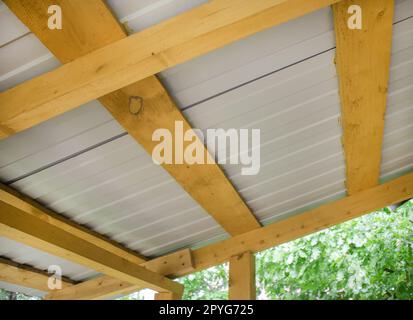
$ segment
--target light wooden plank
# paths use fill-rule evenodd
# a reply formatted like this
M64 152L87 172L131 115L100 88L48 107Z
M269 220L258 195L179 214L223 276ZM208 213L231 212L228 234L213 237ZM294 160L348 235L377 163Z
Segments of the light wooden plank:
M55 227L3 202L0 202L0 233L1 235L34 247L38 249L74 262L78 263L87 267L127 282L158 291L172 291L180 292L182 289L181 285L160 275L128 261L108 252L101 248L56 227Z
M102 96L171 67L258 32L335 3L340 0L263 0L259 1L241 0L214 0L192 10L90 53L48 73L26 82L0 94L0 128L4 137L20 131ZM8 0L7 4L11 6L15 0Z
M145 80L122 89L101 98L100 100L116 119L121 123L131 136L135 138L150 155L158 142L152 140L152 133L159 128L167 129L174 134L175 121L182 121L184 130L189 130L191 127L169 96L159 81L154 76ZM162 165L193 199L209 213L230 235L237 235L260 227L260 225L248 207L217 164L164 164ZM139 96L144 98L144 110L137 116L131 115L129 111L129 99L133 96ZM185 141L184 147L191 142Z
M340 87L341 107L342 113L341 122L343 129L343 142L346 164L346 185L349 195L374 186L379 183L384 123L384 118L386 107L389 77L392 36L392 28L394 9L394 0L347 0L333 5L335 31L337 47L336 52L336 61ZM347 22L351 15L347 10L352 4L360 7L362 11L362 29L349 29Z
M149 270L116 254L105 249L105 247L98 244L93 241L89 241L83 237L84 233L77 234L72 231L73 226L67 227L61 227L49 222L49 215L45 212L40 210L40 206L34 208L29 204L24 208L15 205L11 200L17 196L10 194L6 197L0 197L0 235L36 248L49 253L80 264L126 282L159 291L168 291L180 293L183 289L181 285L159 274ZM1 194L5 194L6 190L1 190Z
M234 256L239 255L247 251L254 253L282 244L355 218L382 208L408 199L413 198L413 173L411 173L383 184L360 192L356 194L331 203L326 204L319 207L303 213L269 225L223 241L208 245L192 251L194 269L188 270L175 270L174 276L182 276L206 269L230 260ZM105 292L106 297L111 293Z
M88 280L79 284L60 290L55 290L44 297L45 300L98 300L112 297L118 295L125 295L138 290L143 289L141 286L136 285L132 285L128 282L122 281L109 276L101 276L95 279Z
M334 202L326 204L316 208L269 225L226 240L197 249L192 252L196 272L228 261L230 257L248 251L255 253L333 226L398 202L413 198L413 172L404 176L378 186L368 189ZM177 273L185 276L185 272L181 273Z
M152 259L141 264L141 265L150 270L157 273L171 277L176 277L178 272L180 272L183 268L185 273L192 273L194 270L194 264L192 256L192 251L189 249L184 249L168 254L164 256Z
M8 187L0 183L0 201L1 201L19 209L47 223L99 247L132 263L139 264L143 263L147 260L135 252L126 248L111 240L66 218L47 209L31 199Z
M53 53L60 60L65 63L110 43L126 37L126 35L102 0L90 0L86 1L76 0L60 0L56 3L62 7L64 26L62 32L45 28L47 16L44 14L50 4L56 4L54 0L37 1L21 0L5 1L9 7L39 38ZM100 98L100 102L106 107L113 116L144 148L150 155L157 142L152 140L152 134L156 129L164 128L174 132L175 121L181 121L184 125L184 131L191 127L157 78L153 76ZM190 195L231 235L239 234L261 227L254 216L218 165L181 164L183 165L167 165L163 166ZM144 104L144 110L137 116L132 115L129 111L129 99L136 96L143 98Z
M125 38L125 33L122 26L118 23L104 1L98 0L43 0L39 1L27 0L5 0L4 2L9 8L47 47L62 63L66 63L116 41ZM62 29L58 30L52 30L47 27L47 21L50 15L47 13L49 5L59 5L62 10Z
M53 291L48 286L48 281L50 276L47 272L36 269L26 265L19 264L7 259L0 257L0 281L11 283L15 285L31 288L45 292ZM69 280L65 278L62 278L61 281L62 290L70 287L74 285L74 282Z
M253 253L249 252L245 252L241 254L231 257L229 261L229 300L256 300L256 288L255 257Z
M155 294L155 300L180 300L182 297L182 295L172 293L168 292L162 292Z
M45 297L46 299L53 300L95 300L109 298L118 295L124 295L138 291L142 289L142 286L134 285L124 281L121 281L109 276L102 276L95 278L65 289L54 291ZM150 270L166 276L175 276L176 271L190 273L194 270L191 252L188 248L162 257L153 259L140 265Z

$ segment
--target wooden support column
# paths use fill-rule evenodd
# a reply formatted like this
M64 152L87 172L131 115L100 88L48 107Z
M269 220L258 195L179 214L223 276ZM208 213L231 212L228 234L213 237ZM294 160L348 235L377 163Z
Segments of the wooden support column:
M253 253L248 251L238 255L234 256L230 258L229 267L229 300L256 300L255 262L255 257Z
M182 294L180 294L169 292L160 292L155 294L155 300L181 300L182 296Z

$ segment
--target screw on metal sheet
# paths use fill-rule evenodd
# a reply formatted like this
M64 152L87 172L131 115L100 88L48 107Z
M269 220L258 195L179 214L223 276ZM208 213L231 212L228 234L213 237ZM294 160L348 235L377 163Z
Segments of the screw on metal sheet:
M125 31L127 35L131 35L136 32L129 26L128 22L123 22L124 31Z
M130 96L129 99L129 112L134 115L137 115L143 111L143 98L138 96Z

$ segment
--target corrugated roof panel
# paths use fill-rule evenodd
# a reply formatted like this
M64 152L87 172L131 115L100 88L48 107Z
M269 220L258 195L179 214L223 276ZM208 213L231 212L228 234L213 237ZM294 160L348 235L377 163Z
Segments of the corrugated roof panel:
M6 45L10 42L27 34L30 32L26 26L20 22L18 18L12 13L2 1L0 1L0 48Z
M413 126L411 120L413 117L413 17L413 10L409 10L410 18L395 25L394 30L393 53L392 57L391 74L387 108L385 120L383 148L383 156L381 170L381 178L385 180L409 171L413 170ZM409 9L406 5L406 11L413 7L413 2L409 2Z
M334 62L334 45L331 11L327 8L258 34L163 72L161 77L195 128L261 128L261 170L257 176L241 176L239 165L223 165L224 170L253 211L264 223L290 215L344 195L344 162L340 140L341 130L338 120L340 111ZM155 256L184 247L189 247L227 236L220 226L161 168L153 164L149 156L112 118L96 101L86 105L4 140L0 141L0 178L58 212L86 225L146 255ZM397 1L395 25L389 105L386 117L382 172L384 178L412 168L412 127L407 120L412 118L412 31L413 1ZM36 39L30 36L17 39L11 44L0 48L0 56L4 56L0 70L0 91L55 67L59 64L43 50ZM154 2L109 1L117 16L137 31L203 2L161 0ZM23 245L1 241L0 246L12 250L16 261L31 260L29 264L45 268L46 259L40 252ZM76 265L66 265L67 273L73 277L91 276L95 272ZM20 47L23 56L10 57L12 46ZM11 19L15 29L19 29L18 22ZM36 48L30 56L31 47Z
M0 288L1 288L10 292L17 292L25 294L29 296L36 297L42 297L47 293L38 290L8 283L1 281L0 282Z
M128 29L133 32L137 32L184 12L189 10L204 3L208 0L142 0L138 1L118 0L108 0L107 2L112 9L118 19L122 23L127 23Z
M269 29L216 50L212 52L162 72L161 77L181 107L185 108L221 93L273 72L281 70L320 53L334 48L335 44L331 11L330 8L325 8L273 28ZM413 15L413 2L405 0L396 0L395 21L400 21L407 19Z
M2 11L0 11L0 22L5 25L0 30L0 41L4 38L7 42L0 46L0 61L3 61L0 65L0 90L6 90L22 82L58 67L60 64L57 60L43 44L39 40L33 33L24 30L28 30L21 21L17 19L11 11L3 4Z
M183 108L226 91L270 73L275 72L333 47L334 43L332 28L331 10L326 8L274 28L269 29L247 38L236 42L195 59L162 72L162 78L176 99Z
M0 65L0 90L6 90L20 83L37 76L43 73L54 69L61 65L59 62L9 9L4 3L0 1L0 61L6 61ZM206 2L206 0L165 0L149 1L109 0L108 4L121 23L127 24L129 30L135 32L139 31L172 17Z
M191 239L199 239L198 233L202 231L203 236L214 236L218 230L222 235L223 231L215 222L162 168L153 164L151 158L130 136L126 135L62 162L56 163L11 184L11 186L18 189L57 212L69 217L115 239L140 252L147 252L155 244L161 252L169 251L169 246L175 247L181 235L177 234L185 221L190 221L193 237L185 231L183 245L191 244ZM47 159L49 152L41 152L43 158ZM31 155L23 161L30 161ZM159 233L159 239L153 237ZM16 161L12 166L19 166ZM162 248L158 242L162 240Z
M261 130L261 171L256 175L249 176L241 174L241 165L237 166L230 164L223 165L224 169L233 183L256 215L264 222L307 206L310 202L345 194L344 182L345 178L343 157L340 139L342 132L338 121L340 110L335 67L333 63L334 51L330 50L248 84L187 109L183 112L195 126L203 129L221 127L225 129L236 128L252 128Z
M1 141L0 146L1 157L0 158L0 175L3 181L8 181L18 179L39 169L45 167L91 148L120 135L125 131L97 101L93 101L85 105L61 116L56 117L51 121L44 122L30 129L19 133Z
M96 271L89 269L77 264L49 254L39 250L2 237L0 237L0 255L21 264L29 265L40 270L47 271L50 265L58 265L62 270L62 274L76 281L80 281L92 278L98 275Z

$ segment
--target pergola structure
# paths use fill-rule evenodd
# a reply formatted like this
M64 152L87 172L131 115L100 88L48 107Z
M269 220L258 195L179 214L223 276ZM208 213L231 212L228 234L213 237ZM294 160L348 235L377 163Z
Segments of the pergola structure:
M255 299L254 253L295 239L413 197L412 119L413 115L413 3L409 0L266 0L157 1L137 8L132 12L115 1L91 0L3 0L0 51L2 70L0 86L0 176L3 183L0 190L0 281L46 293L45 299L102 299L147 288L157 291L156 299L180 299L184 287L173 279L229 261L229 299ZM257 178L237 176L229 167L216 164L164 164L161 168L151 163L141 149L151 154L155 144L151 135L158 128L173 129L176 121L183 121L185 130L192 127L207 128L219 124L229 127L257 127L262 130L261 148L274 148L262 153L263 166ZM30 37L39 42L46 55L26 63L19 61L9 70L8 65L13 63L12 46ZM61 290L50 290L45 264L66 264L68 270L80 268L84 277L65 271ZM61 7L63 28L59 30L47 28L48 7L55 4ZM354 5L361 7L362 29L350 28L348 22ZM138 97L142 104L139 114L130 111L130 102ZM26 31L12 33L15 23ZM131 30L135 22L139 31Z

